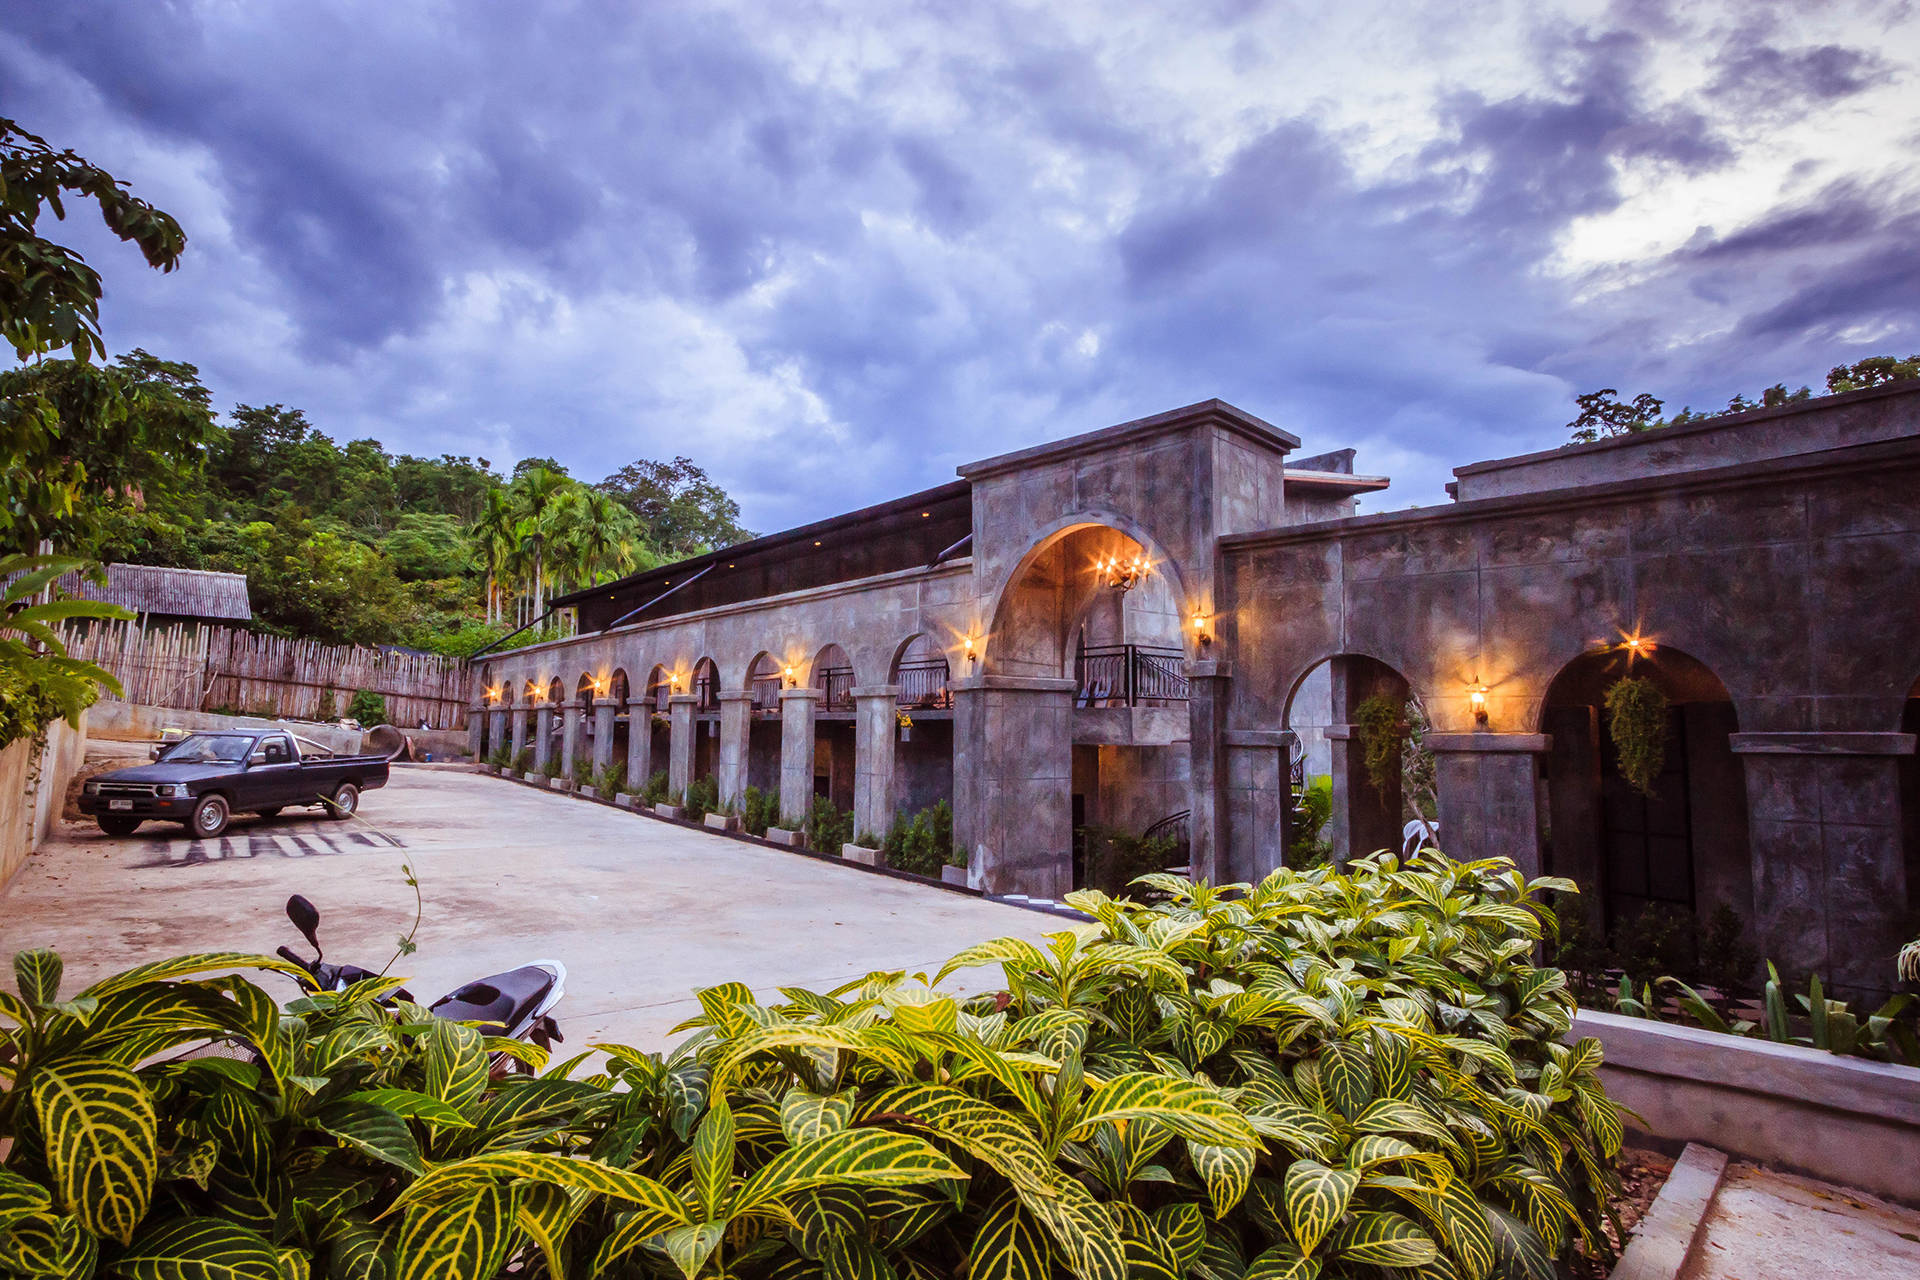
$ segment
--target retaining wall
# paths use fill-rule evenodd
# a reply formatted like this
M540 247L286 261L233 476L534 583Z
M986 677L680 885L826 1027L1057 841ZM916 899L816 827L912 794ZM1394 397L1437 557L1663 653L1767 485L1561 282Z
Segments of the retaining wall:
M1920 1070L1834 1055L1809 1048L1729 1036L1642 1019L1581 1010L1571 1034L1599 1038L1606 1053L1600 1075L1612 1096L1646 1121L1629 1126L1675 1142L1698 1141L1737 1156L1831 1181L1909 1204L1920 1204Z
M84 761L89 713L83 713L78 729L61 720L48 727L45 746L36 753L36 743L30 739L19 739L0 751L0 887L9 881L46 837L61 808L69 783Z
M362 748L363 731L306 721L279 721L103 700L90 709L89 730L94 738L128 741L158 741L164 729L217 730L237 728L280 728L316 742L339 754L358 754Z

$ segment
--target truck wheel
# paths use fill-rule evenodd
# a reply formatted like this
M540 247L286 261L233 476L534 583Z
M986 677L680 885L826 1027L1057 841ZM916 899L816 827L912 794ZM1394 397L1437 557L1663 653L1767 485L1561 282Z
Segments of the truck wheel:
M327 808L328 815L337 820L343 820L356 814L360 792L358 787L349 782L343 782L335 791Z
M195 837L209 839L218 837L226 830L230 820L230 807L225 797L218 794L209 794L200 798L192 812L189 829Z
M102 832L111 837L124 837L133 834L142 823L142 819L123 815L97 815L97 823Z

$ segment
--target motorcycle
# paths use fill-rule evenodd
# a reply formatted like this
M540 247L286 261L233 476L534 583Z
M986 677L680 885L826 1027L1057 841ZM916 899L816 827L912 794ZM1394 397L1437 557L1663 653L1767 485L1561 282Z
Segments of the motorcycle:
M486 1034L526 1040L545 1050L564 1039L549 1011L562 999L566 968L556 960L540 960L518 968L481 978L458 987L428 1006L434 1016L452 1021L478 1023ZM317 936L320 911L305 897L296 894L287 900L286 915L314 950L314 959L307 960L283 944L276 954L306 970L323 991L344 991L355 983L381 976L357 965L327 963ZM414 998L402 988L385 998L382 1003ZM496 1071L509 1065L505 1054L493 1055Z

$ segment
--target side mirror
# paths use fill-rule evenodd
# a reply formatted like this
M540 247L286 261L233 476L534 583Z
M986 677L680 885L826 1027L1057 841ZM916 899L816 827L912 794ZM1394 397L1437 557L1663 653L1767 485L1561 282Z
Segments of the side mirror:
M150 749L150 760L157 761L165 749L166 744L160 743L154 743Z
M322 952L316 936L320 917L316 907L306 897L296 894L289 898L286 905L286 915L318 954Z

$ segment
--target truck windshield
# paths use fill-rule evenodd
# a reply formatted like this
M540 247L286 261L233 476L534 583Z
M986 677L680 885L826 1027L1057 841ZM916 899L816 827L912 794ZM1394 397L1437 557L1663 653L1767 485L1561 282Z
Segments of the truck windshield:
M173 763L240 763L247 759L254 740L248 736L228 734L192 734L164 752L159 759Z

